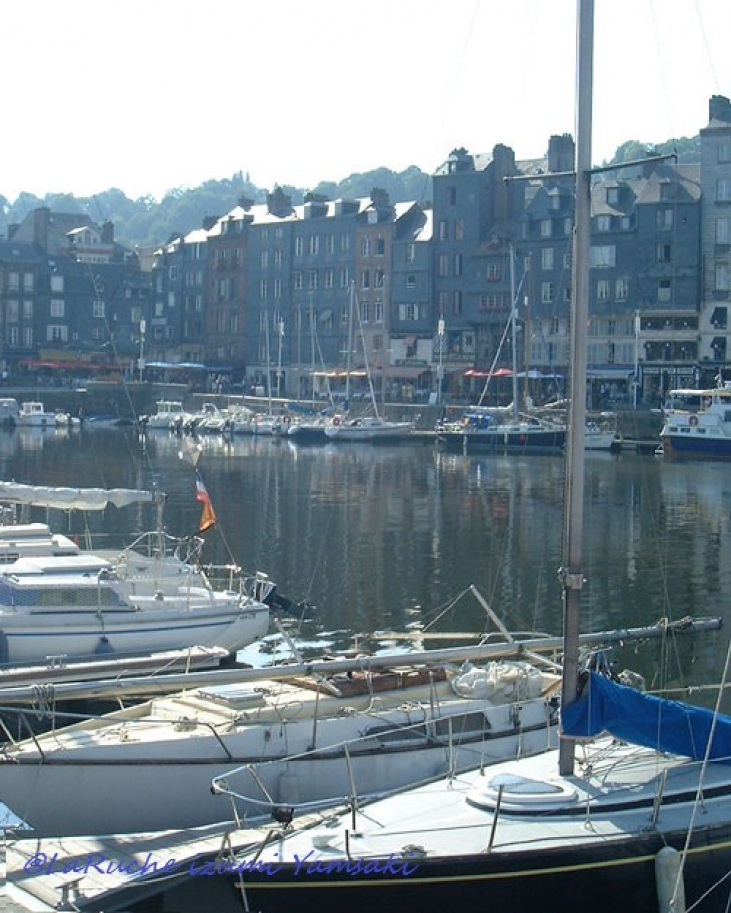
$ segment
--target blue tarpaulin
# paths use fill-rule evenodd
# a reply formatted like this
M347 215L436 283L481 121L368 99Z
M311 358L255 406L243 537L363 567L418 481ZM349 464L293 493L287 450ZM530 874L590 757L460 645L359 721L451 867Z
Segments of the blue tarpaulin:
M617 683L592 671L589 680L579 700L561 708L561 734L577 738L591 738L606 732L626 742L700 760L706 758L706 750L712 731L713 735L708 758L731 764L731 717L714 714L711 710L657 697Z

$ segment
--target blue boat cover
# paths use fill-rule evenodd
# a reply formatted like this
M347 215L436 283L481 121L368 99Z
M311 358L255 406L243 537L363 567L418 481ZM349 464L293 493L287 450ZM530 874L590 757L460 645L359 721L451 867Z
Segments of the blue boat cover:
M592 671L580 699L562 708L561 727L562 735L582 739L589 739L605 732L626 742L700 760L706 758L706 748L712 732L712 741L708 759L731 764L731 717L714 713L710 710L667 699L660 698L614 682Z

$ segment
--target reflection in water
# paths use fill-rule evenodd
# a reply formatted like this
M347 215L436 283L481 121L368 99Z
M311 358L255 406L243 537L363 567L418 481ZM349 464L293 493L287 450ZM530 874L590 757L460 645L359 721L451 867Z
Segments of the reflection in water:
M561 457L447 454L425 444L299 446L287 440L242 437L230 442L214 437L201 441L200 469L219 515L219 529L208 534L208 558L217 563L230 556L247 571L266 570L288 596L316 603L319 612L304 634L314 644L343 648L349 634L424 627L473 583L509 628L561 631L561 596L556 577L562 554L564 464ZM666 464L655 458L590 454L587 463L582 629L587 630L654 624L658 619L727 612L731 590L730 529L731 474L722 464ZM19 432L0 434L1 477L35 484L158 487L167 493L166 524L172 535L194 534L200 513L191 466L179 458L180 439L157 433L140 442L131 428L70 432L44 434L37 449L26 450ZM153 523L144 506L135 513L111 509L105 518L90 518L91 528L121 542ZM438 622L441 630L481 630L486 616L475 600L464 599ZM707 666L722 671L718 654L726 635L680 646L708 679ZM65 529L81 522L79 517L63 517ZM644 671L653 676L661 670L654 665ZM664 658L655 650L653 664Z

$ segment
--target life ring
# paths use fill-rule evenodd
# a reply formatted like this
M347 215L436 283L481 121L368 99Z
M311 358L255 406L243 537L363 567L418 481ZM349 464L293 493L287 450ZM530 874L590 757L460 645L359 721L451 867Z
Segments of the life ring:
M691 415L689 418L689 424L694 427L697 426L698 422L698 417L695 415Z
M336 418L333 418L333 425L337 426L338 425L340 424L340 420L338 417L334 417Z

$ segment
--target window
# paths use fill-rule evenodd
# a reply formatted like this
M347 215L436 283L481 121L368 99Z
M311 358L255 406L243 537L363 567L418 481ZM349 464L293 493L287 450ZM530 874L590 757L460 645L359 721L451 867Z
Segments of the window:
M347 267L342 267L340 270L340 288L343 289L348 288L350 283L349 275L349 271Z
M8 272L8 290L19 291L20 287L20 277L19 273L15 272ZM56 277L51 277L51 286L53 290L53 279Z
M608 215L599 215L596 220L597 231L602 232L606 232L611 230L611 217Z
M454 253L454 276L462 276L462 253Z
M624 277L616 278L615 285L615 298L618 300L626 300L628 296L628 279Z
M8 345L13 346L17 346L19 342L19 328L16 326L8 326L6 330L6 340Z
M361 238L361 257L369 257L371 253L371 240L368 236Z
M720 164L731 162L731 144L723 142L718 145L717 150L717 162Z
M608 205L615 206L619 203L619 187L610 187L607 189L607 193L606 197Z
M268 250L262 250L260 259L261 263L261 269L267 269L269 265L269 254Z
M317 270L310 270L308 277L308 288L311 290L316 290L319 286L319 275Z
M68 341L68 327L61 325L52 325L50 323L47 327L47 341L52 342L64 342Z
M282 296L282 283L281 279L277 278L274 281L274 298L279 300Z
M24 291L29 292L33 291L34 287L34 273L23 273L23 287Z
M499 266L494 263L488 264L486 272L488 281L495 281L499 280L501 275Z
M572 219L566 218L563 222L563 232L566 236L572 234L573 228L573 224Z
M656 219L656 227L660 230L670 230L673 226L673 212L672 208L661 208L657 210Z
M605 301L609 299L609 280L605 279L600 279L597 284L597 301Z
M385 252L385 241L383 237L379 236L376 242L376 256L384 256Z
M416 286L416 277L413 273L406 276L406 289L414 289Z
M50 304L50 317L64 317L64 301L61 299L51 299Z
M715 290L725 292L729 291L729 268L727 263L716 263L715 268Z
M453 292L452 303L452 315L458 316L462 314L462 290L456 290Z
M541 253L541 264L543 270L552 270L554 267L554 252L553 248L544 248Z
M294 250L295 256L303 256L304 252L304 239L301 237L295 237L295 248Z
M541 237L550 237L552 234L552 220L542 220L540 223L540 233Z
M33 327L23 327L22 332L23 345L26 349L33 345Z
M302 290L304 286L304 278L302 270L296 270L293 275L293 286L295 290Z
M439 276L443 277L448 275L448 256L443 254L439 256L438 266Z
M602 246L591 246L590 262L591 268L607 268L615 266L616 249L614 245L606 245Z
M455 187L448 187L447 190L447 199L448 205L454 206L457 202L457 192Z
M658 242L656 246L656 262L661 263L671 263L671 250L672 252L671 244L662 242Z
M266 279L262 279L260 282L260 290L259 294L261 299L265 299L267 296L268 288ZM225 296L221 295L220 297L222 298Z
M93 304L93 317L98 318L104 318L105 314L105 302L97 300Z
M325 250L327 254L333 254L335 249L335 236L332 234L327 234L325 237Z
M455 240L463 240L465 233L464 219L456 219L455 222Z
M378 269L374 271L374 287L379 288L383 288L385 281L385 275L383 269Z
M327 268L324 273L324 287L327 289L332 289L334 280L333 271L331 268Z
M723 245L727 245L731 243L731 219L728 217L721 217L716 220L716 244Z
M370 286L370 274L368 270L361 270L361 278L360 287L363 289L368 289Z
M374 321L382 323L384 318L384 311L383 302L379 299L374 302Z
M309 241L309 251L310 255L317 255L319 252L319 235L311 235Z
M439 240L443 241L448 239L448 224L446 220L441 220L439 223Z
M50 278L51 292L63 292L64 288L64 278L62 275L53 274ZM17 274L10 273L10 287L13 288L12 281L14 274L17 282Z
M350 250L350 237L348 233L344 233L340 235L340 248L341 252L346 252Z
M543 282L541 285L541 301L544 303L549 303L553 301L553 294L554 292L553 283L549 282Z
M339 320L340 326L343 330L349 326L349 308L344 306L340 308L340 316Z
M410 263L414 262L415 258L415 243L407 243L405 249L405 262Z
M370 313L369 302L366 300L360 302L360 307L361 323L368 323L370 319Z
M18 300L14 299L9 299L6 304L6 320L9 322L18 322L19 318L19 312L20 304Z
M717 182L716 202L731 202L731 179L719 179Z
M660 279L658 285L658 301L666 302L671 300L671 279Z

